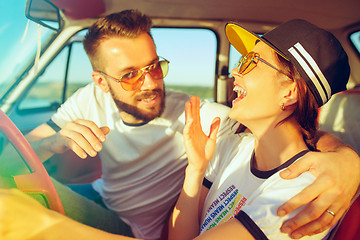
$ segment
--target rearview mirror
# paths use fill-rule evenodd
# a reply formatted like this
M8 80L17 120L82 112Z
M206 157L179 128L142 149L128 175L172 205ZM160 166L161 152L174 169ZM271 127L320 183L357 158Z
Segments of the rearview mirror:
M59 9L52 3L46 0L27 0L26 4L25 15L27 18L45 27L58 31L61 29L61 20L59 12Z

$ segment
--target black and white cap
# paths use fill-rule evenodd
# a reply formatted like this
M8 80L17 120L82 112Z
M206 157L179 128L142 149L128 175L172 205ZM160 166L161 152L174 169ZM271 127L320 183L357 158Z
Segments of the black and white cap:
M310 89L320 107L328 101L332 95L338 92L346 90L346 85L348 81L350 73L350 68L347 55L340 43L331 33L312 24L304 20L296 19L282 24L260 37L235 24L226 24L226 34L231 44L243 55L249 52L254 48L256 40L258 39L267 44L283 57L293 63L296 68Z

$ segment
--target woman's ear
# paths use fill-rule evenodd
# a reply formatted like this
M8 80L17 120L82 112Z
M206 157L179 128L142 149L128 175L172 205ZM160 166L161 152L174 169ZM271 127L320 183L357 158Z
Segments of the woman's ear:
M96 84L105 92L109 92L110 89L108 83L105 79L103 75L99 72L94 71L92 74L92 78L95 83Z
M283 102L285 106L290 106L298 102L298 91L297 84L294 82L290 83L284 90L283 98Z

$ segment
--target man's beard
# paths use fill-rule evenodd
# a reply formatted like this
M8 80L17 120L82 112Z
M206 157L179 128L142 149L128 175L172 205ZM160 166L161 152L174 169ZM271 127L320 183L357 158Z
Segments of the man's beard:
M144 122L148 122L156 118L162 116L160 115L164 112L165 106L165 91L164 91L160 89L156 89L151 91L147 91L137 95L137 98L144 98L144 99L155 94L156 96L161 98L161 102L158 110L157 111L155 107L148 109L150 111L144 111L140 109L135 106L130 105L124 102L117 99L111 88L110 92L114 101L116 105L119 110L131 115L138 120L140 120Z

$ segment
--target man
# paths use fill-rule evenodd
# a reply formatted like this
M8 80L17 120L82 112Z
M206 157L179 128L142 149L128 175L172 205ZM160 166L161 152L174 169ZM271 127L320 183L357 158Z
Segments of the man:
M159 57L153 40L150 34L151 20L137 11L128 10L101 18L89 29L84 41L84 46L93 68L92 78L94 82L74 93L49 121L30 132L27 137L40 157L44 161L56 153L62 153L70 149L82 158L99 154L102 160L103 177L92 184L95 192L99 194L106 207L117 214L121 219L122 231L108 230L124 235L147 239L159 239L165 221L181 190L187 161L183 144L182 133L184 122L184 104L190 98L184 94L165 91L163 80L168 71L168 61ZM358 174L351 171L354 164L359 164L359 160L349 148L339 147L337 153L318 153L318 161L307 162L307 157L288 171L290 178L311 167L320 174L324 172L313 185L279 209L279 214L286 214L295 208L316 198L313 204L282 228L286 232L293 232L296 228L304 235L328 227L338 220L348 206L360 180ZM227 117L228 108L219 104L203 101L200 106L202 126L209 128L212 119L218 115L221 119L221 127L218 134L218 141L234 132L236 127ZM337 212L333 220L329 221L324 211L333 205ZM344 171L339 172L339 162L335 159L340 155L348 156L342 164L347 164ZM319 143L323 146L336 139L326 136ZM330 190L330 184L326 182L330 175L337 186ZM336 199L342 191L346 193L347 199ZM327 163L337 167L328 170ZM326 165L319 160L329 158ZM338 146L332 143L331 151ZM85 219L84 223L94 226ZM100 220L101 211L97 213Z

